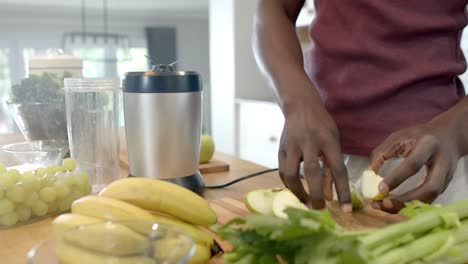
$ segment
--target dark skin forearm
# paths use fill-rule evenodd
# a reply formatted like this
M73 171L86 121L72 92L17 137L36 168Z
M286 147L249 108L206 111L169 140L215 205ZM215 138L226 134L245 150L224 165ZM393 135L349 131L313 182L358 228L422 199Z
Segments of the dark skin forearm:
M287 112L299 99L304 98L316 104L322 104L317 92L310 81L304 70L302 50L295 29L295 22L300 11L304 3L304 0L264 0L259 2L257 12L254 23L254 28L255 32L253 45L256 58L261 69L276 92L278 96L282 110Z
M332 199L332 182L335 186L342 209L345 213L351 211L350 196L347 171L342 159L339 141L339 133L335 123L324 107L317 91L304 70L302 50L295 29L295 22L305 0L260 0L255 19L254 50L258 64L277 94L285 117L285 122L278 152L279 172L283 183L303 201L308 203L315 208L323 208L325 204L325 198ZM309 192L307 194L299 176L299 167L302 160L304 164L304 174ZM319 157L323 159L326 169L326 173L322 173Z
M458 146L458 150L460 157L468 155L468 96L465 96L461 101L444 113L432 120L431 123L438 125L450 127L450 130L453 135L453 139L455 140L455 144Z

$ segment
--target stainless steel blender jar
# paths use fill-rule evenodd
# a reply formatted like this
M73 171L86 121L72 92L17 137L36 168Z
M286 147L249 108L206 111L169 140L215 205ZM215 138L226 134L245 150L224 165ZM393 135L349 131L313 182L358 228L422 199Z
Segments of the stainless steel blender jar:
M193 71L173 71L171 65L157 65L149 72L128 72L125 77L123 85L123 95L125 126L130 172L130 176L151 178L165 180L181 185L199 194L204 191L204 182L198 170L200 145L202 106L202 85L200 75Z

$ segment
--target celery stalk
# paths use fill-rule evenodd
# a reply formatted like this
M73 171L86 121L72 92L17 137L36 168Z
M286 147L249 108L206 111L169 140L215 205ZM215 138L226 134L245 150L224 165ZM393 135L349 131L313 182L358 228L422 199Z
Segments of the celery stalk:
M409 243L415 239L415 235L409 233L395 240L392 240L391 242L380 245L373 250L372 253L375 256L379 256L388 251L394 248L401 246L401 245Z
M460 227L430 233L420 238L419 238L408 244L387 252L378 258L378 263L386 264L389 263L401 263L399 264L408 263L420 259L432 260L443 256L453 245L463 243L468 240L468 221L465 219Z
M457 214L459 219L462 219L468 217L468 200L464 200L432 211L418 215L407 221L391 225L387 227L373 232L368 235L361 238L360 239L363 245L367 248L371 250L389 241L396 239L409 233L421 233L432 229L439 226L444 226L444 216L453 212Z
M463 264L468 263L468 242L464 242L464 243L457 245L457 250L462 254L455 256L449 256L451 255L444 256L435 260L431 261L432 264Z
M419 259L436 251L443 246L449 237L452 232L446 231L442 231L440 232L432 233L414 241L411 243L390 251L381 256L377 259L379 264L385 264L398 263L402 264L407 263Z

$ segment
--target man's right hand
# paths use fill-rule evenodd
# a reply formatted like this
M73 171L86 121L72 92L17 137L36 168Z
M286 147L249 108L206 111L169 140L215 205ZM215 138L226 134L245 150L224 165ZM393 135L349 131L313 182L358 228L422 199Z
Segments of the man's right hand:
M320 209L325 206L325 199L332 200L332 183L334 183L342 211L351 213L352 209L347 170L342 159L339 141L339 133L335 123L329 114L322 105L314 105L308 100L299 100L292 105L284 107L285 121L278 154L279 162L279 170L280 176L285 186L289 189L304 202L310 202L313 208ZM309 195L305 190L299 175L300 162L304 161L304 174L309 190ZM320 165L320 159L323 159L324 171Z

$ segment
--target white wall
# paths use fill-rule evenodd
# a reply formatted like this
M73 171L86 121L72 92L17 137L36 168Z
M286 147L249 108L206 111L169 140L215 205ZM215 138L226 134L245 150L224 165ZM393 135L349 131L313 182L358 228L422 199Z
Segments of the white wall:
M234 18L235 30L235 68L236 84L235 95L237 99L259 100L266 101L275 101L275 96L272 90L268 85L264 78L261 74L255 61L252 48L253 20L258 0L238 0L234 2L234 10L235 14Z
M235 136L235 104L234 100L235 96L235 82L234 23L233 0L210 0L210 59L212 111L212 135L216 144L217 149L228 154L235 154L236 145Z

